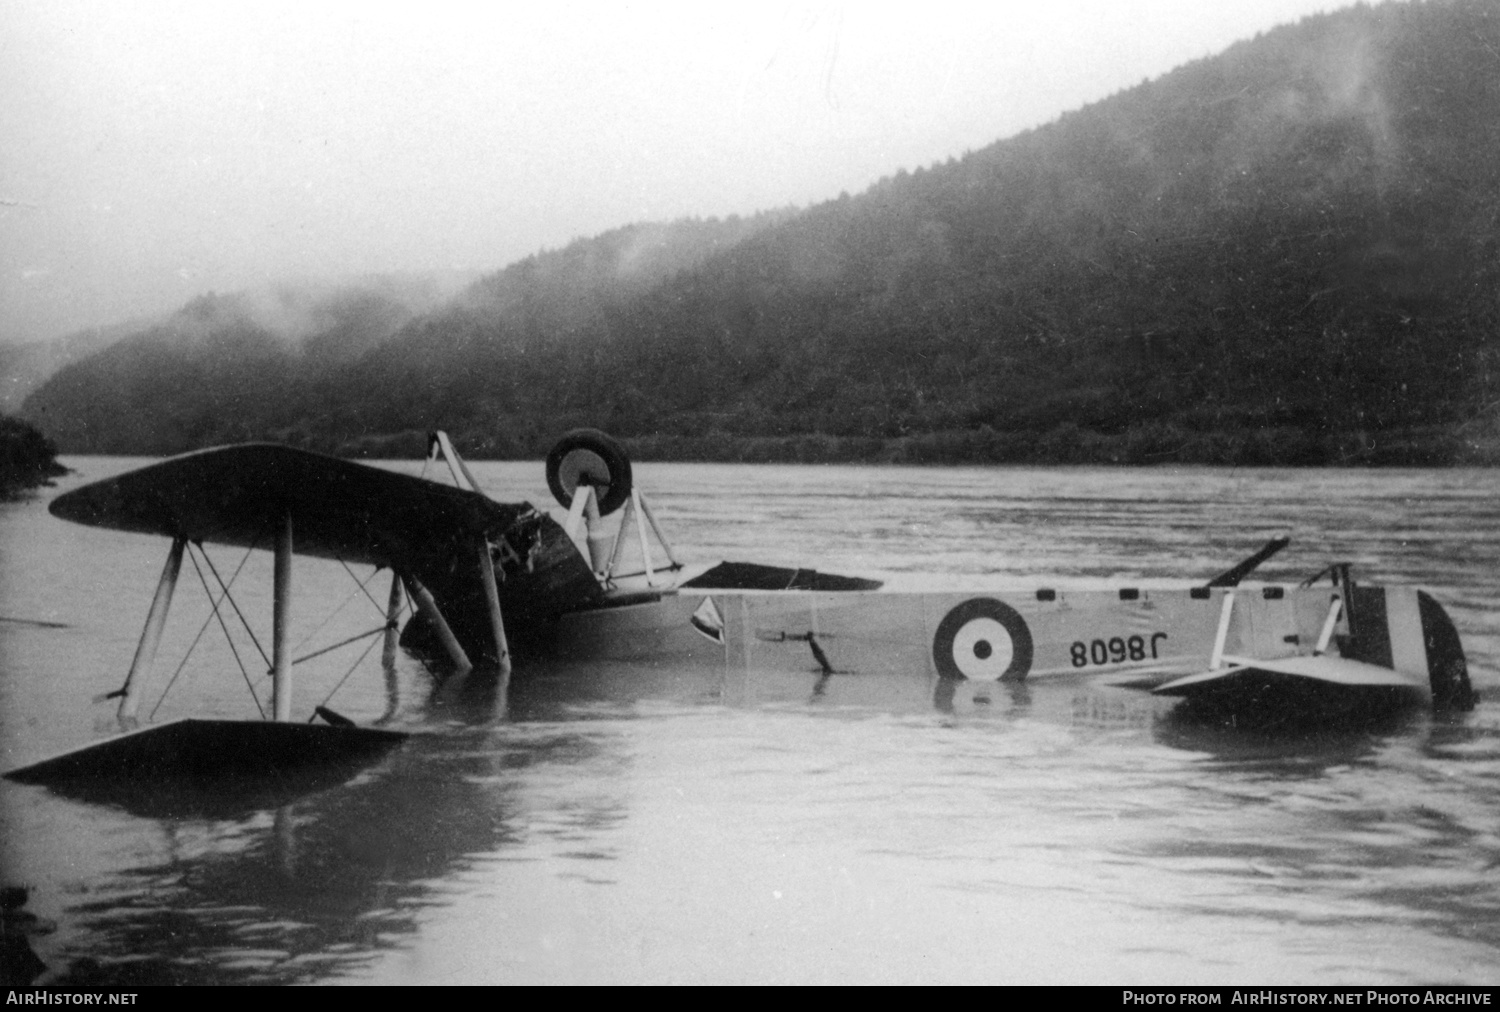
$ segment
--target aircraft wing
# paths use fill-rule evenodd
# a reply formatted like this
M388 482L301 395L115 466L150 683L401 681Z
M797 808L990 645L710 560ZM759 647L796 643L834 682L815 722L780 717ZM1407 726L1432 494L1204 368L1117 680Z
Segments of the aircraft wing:
M385 566L442 550L435 542L466 542L469 547L482 535L498 533L514 522L525 507L496 504L482 495L316 453L274 444L241 444L188 454L79 488L55 499L49 510L60 518L91 526L233 545L269 548L282 516L291 514L296 553Z
M1265 678L1298 679L1347 688L1398 688L1424 690L1428 687L1426 678L1355 660L1329 655L1304 655L1271 660L1261 660L1225 655L1226 667L1179 678L1155 687L1152 691L1158 695L1187 696L1225 688L1235 683Z
M291 515L294 553L388 567L417 576L441 598L451 585L458 592L479 594L468 571L481 538L507 541L520 567L504 590L547 613L583 603L599 595L597 582L561 527L526 503L500 504L480 494L346 460L281 445L251 443L194 452L78 488L55 499L49 508L56 517L86 525L238 546L270 548L282 517Z

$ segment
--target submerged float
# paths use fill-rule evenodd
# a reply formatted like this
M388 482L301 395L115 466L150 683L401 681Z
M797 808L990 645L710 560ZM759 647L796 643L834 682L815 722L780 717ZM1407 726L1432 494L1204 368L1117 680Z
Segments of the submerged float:
M485 494L443 433L430 437L428 462L446 461L453 485L280 445L242 444L186 454L63 494L49 508L64 521L170 538L168 555L129 673L117 695L121 722L135 722L140 684L149 672L186 550L203 542L271 550L275 555L270 721L179 722L129 734L6 775L23 780L100 776L103 769L130 769L139 777L170 766L198 776L215 761L203 741L238 742L264 756L326 756L327 750L370 754L401 740L397 732L353 727L325 710L326 725L291 725L291 657L286 639L294 555L307 555L391 571L385 650L406 648L455 671L483 667L521 678L532 661L634 662L832 676L898 675L942 685L1084 677L1176 698L1199 713L1234 721L1331 721L1426 705L1442 713L1471 709L1475 699L1459 634L1437 599L1421 589L1358 583L1349 565L1337 562L1300 584L1246 584L1246 577L1288 542L1278 537L1236 566L1207 580L1082 590L1041 586L985 592L904 591L865 577L736 561L680 562L618 442L596 430L576 430L559 440L545 463L549 488L568 514L561 523L528 502L500 502Z

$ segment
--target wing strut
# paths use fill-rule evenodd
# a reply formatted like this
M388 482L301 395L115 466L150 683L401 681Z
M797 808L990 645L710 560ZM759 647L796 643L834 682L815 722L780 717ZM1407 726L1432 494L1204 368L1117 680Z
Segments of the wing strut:
M272 698L273 720L284 722L291 720L291 645L289 640L291 597L291 568L293 548L293 529L291 516L289 512L284 517L275 545L273 576L273 683Z
M147 617L138 646L124 684L118 693L122 698L116 715L123 725L135 724L139 701L137 678L146 675L153 663L180 571L183 554L187 543L185 538L179 537L174 539Z

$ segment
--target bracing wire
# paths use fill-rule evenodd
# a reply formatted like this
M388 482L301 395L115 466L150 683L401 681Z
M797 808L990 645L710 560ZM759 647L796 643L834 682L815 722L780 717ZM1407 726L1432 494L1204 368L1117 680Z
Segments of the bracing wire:
M204 548L200 545L199 550L226 596L267 667L271 667L272 661L261 646L250 625L232 597L228 595L228 590Z
M197 554L192 551L194 543L189 542L188 553L212 610L199 629L151 712L152 720L180 677L210 623L217 620L261 718L265 720L265 711L233 639L221 609L222 603L227 600L264 661L269 665L270 661L246 618L231 594L230 589L242 571L255 547L254 542L250 545L226 584L204 547L197 543ZM382 625L295 659L290 663L298 664L389 630L396 620L388 618ZM368 591L368 585L380 572L379 566L362 582L342 559L337 559L356 584L358 593L362 593L384 617L386 610ZM376 641L372 641L338 682L320 706L329 702L373 649ZM357 594L352 593L310 634L298 644L305 643L325 627ZM216 599L196 555L201 554L221 590Z
M379 626L293 660L293 665L321 656L368 637L387 632L394 628L399 628L397 617L387 617L386 621ZM326 706L374 648L376 641L372 641L335 685L319 706ZM380 571L379 566L365 581L359 581L343 560L339 559L340 563L355 581L359 588L384 617L386 612L368 591L367 585ZM354 597L352 592L335 614ZM309 719L309 723L317 716L317 708ZM401 612L406 609L403 601Z
M217 620L261 718L265 720L265 711L233 639L220 606L227 600L267 666L272 663L229 590L240 574L256 545L252 542L226 584L204 547L197 543L198 553L194 553L190 541L188 554L211 606L211 613L203 622L150 714L152 720L176 683L210 623ZM298 664L389 630L397 620L387 617L386 621L379 626L293 660L291 664ZM342 559L337 559L357 585L358 589L384 617L387 611L369 592L368 585L380 572L379 566L362 582ZM320 705L326 705L340 689L373 649L376 641L372 640ZM311 633L304 637L298 645L305 643L325 627L357 594L353 592ZM220 594L216 600L196 555L201 554L220 589Z
M380 614L384 615L386 610L374 596L370 594L367 588L369 583L379 574L380 570L378 566L373 570L370 576L363 581L359 581L353 572L343 560L339 559L340 564L350 576L358 584L360 589L371 602Z
M358 592L363 592L366 598L375 604L375 601L366 588L366 584L375 578L379 571L378 568L362 583L341 559L337 559L357 586L357 591L351 591L339 605L323 619L317 627L305 635L294 645L293 650L299 649L320 633L356 596ZM384 615L384 610L376 603L376 607Z
M333 697L374 648L377 641L373 639L371 642L346 672L318 707L326 707ZM384 631L383 627L375 632ZM314 718L317 712L315 707ZM308 718L310 723L312 718Z
M388 623L360 633L339 642L312 652L295 659L291 663L295 665L331 652L370 636L385 632L388 627Z
M178 666L166 685L152 710L148 720L154 720L156 713L174 686L208 627L214 620L218 606L229 593L227 586L222 593L219 601L215 602L211 593L208 594L212 610L210 615L205 618ZM233 586L249 557L253 547L248 549L229 580L229 587ZM252 697L256 696L252 685ZM256 698L258 710L260 706L258 698Z
M262 718L266 718L262 707L254 689L253 683L240 657L237 649L234 644L228 628L217 605L213 607L213 614L218 620L222 630L223 630L230 648L231 652L234 657L252 697L255 702ZM193 564L196 572L197 572L206 592L212 602L212 594L208 587L207 581L194 555L190 552L189 557ZM232 597L228 598L233 606L234 603ZM225 588L225 596L228 596L227 588ZM207 555L203 553L206 561ZM202 552L201 545L199 551ZM238 614L238 608L236 607L236 611ZM220 583L223 586L222 580Z

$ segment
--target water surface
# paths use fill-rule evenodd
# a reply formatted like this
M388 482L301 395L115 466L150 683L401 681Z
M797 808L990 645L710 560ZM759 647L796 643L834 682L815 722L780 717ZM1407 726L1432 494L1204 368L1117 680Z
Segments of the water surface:
M343 786L265 808L152 812L72 800L44 789L0 782L3 883L26 886L43 982L475 982L1496 983L1500 978L1500 668L1500 472L1311 470L823 467L639 464L636 471L683 558L752 560L878 575L921 587L1209 578L1284 530L1295 540L1261 575L1290 582L1346 560L1369 580L1416 583L1435 593L1458 624L1483 701L1474 713L1446 722L1419 713L1380 727L1319 735L1267 736L1183 722L1163 700L1070 678L942 698L922 676L828 679L634 667L523 669L506 693L486 676L442 681L405 656L389 675L363 641L298 670L298 719L321 701L354 718L423 733ZM83 458L58 488L0 509L0 766L9 769L110 733L114 704L90 701L120 685L166 551L165 541L65 525L45 513L51 495L139 462ZM188 565L142 713L252 717L268 686L249 638L236 641L247 677L212 622L159 706L158 699L210 611ZM384 573L361 590L338 564L297 560L298 638L329 643L378 625ZM475 465L492 494L550 504L539 464ZM247 558L234 594L253 623L269 627L269 556ZM209 548L226 581L245 553Z

